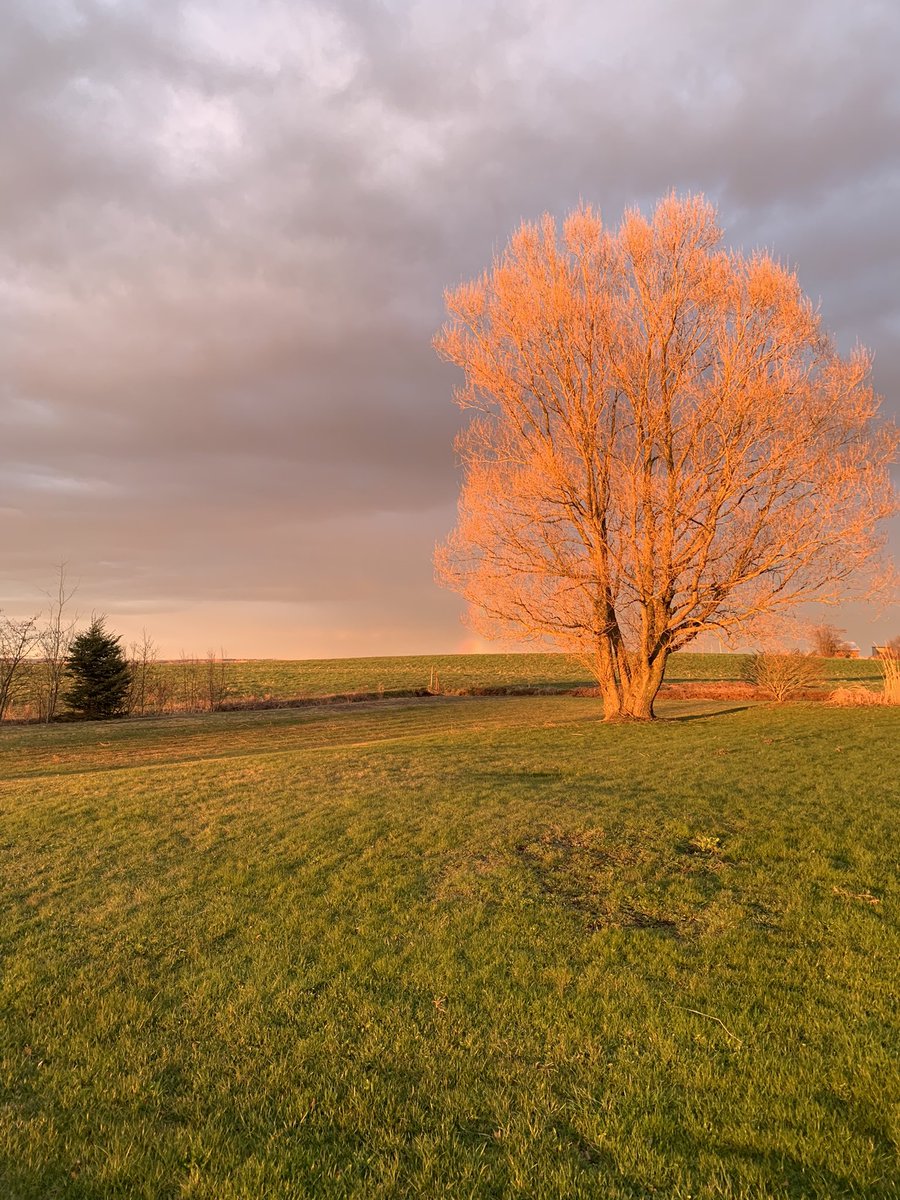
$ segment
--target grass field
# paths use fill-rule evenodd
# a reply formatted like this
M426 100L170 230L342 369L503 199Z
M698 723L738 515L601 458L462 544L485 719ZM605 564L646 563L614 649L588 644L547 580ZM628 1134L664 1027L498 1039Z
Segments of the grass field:
M739 1198L896 1198L900 1074L898 1070L897 711L665 701L654 727L604 727L593 699L552 697L444 699L49 727L5 727L0 738L0 839L3 849L0 1009L0 1194L10 1200L307 1197Z
M418 656L320 660L229 660L211 668L205 659L157 662L148 669L145 691L147 712L195 711L222 706L258 705L330 696L406 696L435 686L444 693L531 690L561 692L595 683L585 669L565 655L548 653ZM679 653L669 659L666 684L740 681L746 660L744 655ZM826 659L818 661L824 689L850 684L880 689L882 677L877 661ZM33 661L22 664L6 719L38 719L42 710L39 700L41 665ZM62 715L67 714L64 701L59 708Z
M433 667L443 688L448 691L486 687L570 688L594 683L585 669L566 656L558 654L534 653L290 661L268 660L237 661L227 665L229 687L234 694L278 697L354 692L397 691L428 687ZM674 654L669 663L666 678L669 683L701 681L739 680L745 659L741 654ZM822 678L831 683L873 682L881 679L878 663L872 660L821 659Z

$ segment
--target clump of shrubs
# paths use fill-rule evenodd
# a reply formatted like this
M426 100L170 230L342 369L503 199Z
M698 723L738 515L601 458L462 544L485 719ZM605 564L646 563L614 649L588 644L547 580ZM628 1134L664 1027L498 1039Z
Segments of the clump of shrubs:
M761 652L748 656L744 669L744 679L759 688L764 694L779 704L805 692L822 686L821 672L817 660L798 651L786 653Z

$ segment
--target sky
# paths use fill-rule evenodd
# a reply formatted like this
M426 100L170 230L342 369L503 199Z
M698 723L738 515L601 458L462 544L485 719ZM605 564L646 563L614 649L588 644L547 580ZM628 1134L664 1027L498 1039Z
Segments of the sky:
M887 414L900 414L900 7L895 0L497 0L334 0L2 0L0 33L0 607L13 616L40 609L64 561L79 613L102 612L127 642L146 630L166 656L223 648L228 656L319 657L483 649L461 623L462 602L433 583L432 550L453 525L460 478L451 443L462 418L451 399L456 370L438 361L430 342L443 318L443 291L484 269L521 220L591 202L614 226L627 206L649 207L668 190L702 191L716 203L730 245L768 248L795 268L841 348L868 345ZM826 614L862 645L900 631L900 613L850 607Z

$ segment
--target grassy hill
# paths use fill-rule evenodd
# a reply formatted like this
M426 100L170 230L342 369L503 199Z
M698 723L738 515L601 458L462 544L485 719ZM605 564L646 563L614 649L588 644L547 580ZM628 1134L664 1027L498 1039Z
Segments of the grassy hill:
M443 688L452 690L492 687L570 688L594 683L587 671L568 656L546 653L519 654L449 655L294 661L278 660L249 660L227 664L229 686L236 695L268 695L279 697L298 695L317 695L358 691L371 692L383 687L386 692L427 687L434 669ZM679 653L671 657L666 676L667 682L739 680L745 659L744 655ZM824 679L833 682L865 682L881 678L875 660L831 660L820 660ZM178 664L170 664L170 669L177 670Z
M0 737L0 905L0 1194L14 1198L183 1197L234 1200L264 1197L583 1197L592 1200L896 1197L899 1077L895 979L900 946L895 850L898 842L897 711L663 701L655 727L604 727L594 699L550 697L447 699L45 727L6 727Z

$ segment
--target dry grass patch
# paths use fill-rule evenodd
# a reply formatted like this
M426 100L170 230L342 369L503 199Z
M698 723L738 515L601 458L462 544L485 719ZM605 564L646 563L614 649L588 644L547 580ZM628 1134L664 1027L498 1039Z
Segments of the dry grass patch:
M877 906L881 904L881 899L867 890L856 892L851 891L840 886L833 886L832 890L833 894L842 898L853 901L867 904L873 906Z
M884 694L859 686L836 688L828 698L828 703L840 707L864 707L881 706L887 703Z
M575 832L553 826L532 839L517 844L514 851L520 868L525 868L544 899L583 916L589 931L613 928L654 929L678 936L697 935L736 921L741 915L733 903L723 875L731 864L725 856L719 836L700 834L674 845L625 836L612 837L597 827Z
M900 705L900 653L893 645L882 649L878 657L878 663L884 678L884 698L886 704Z

